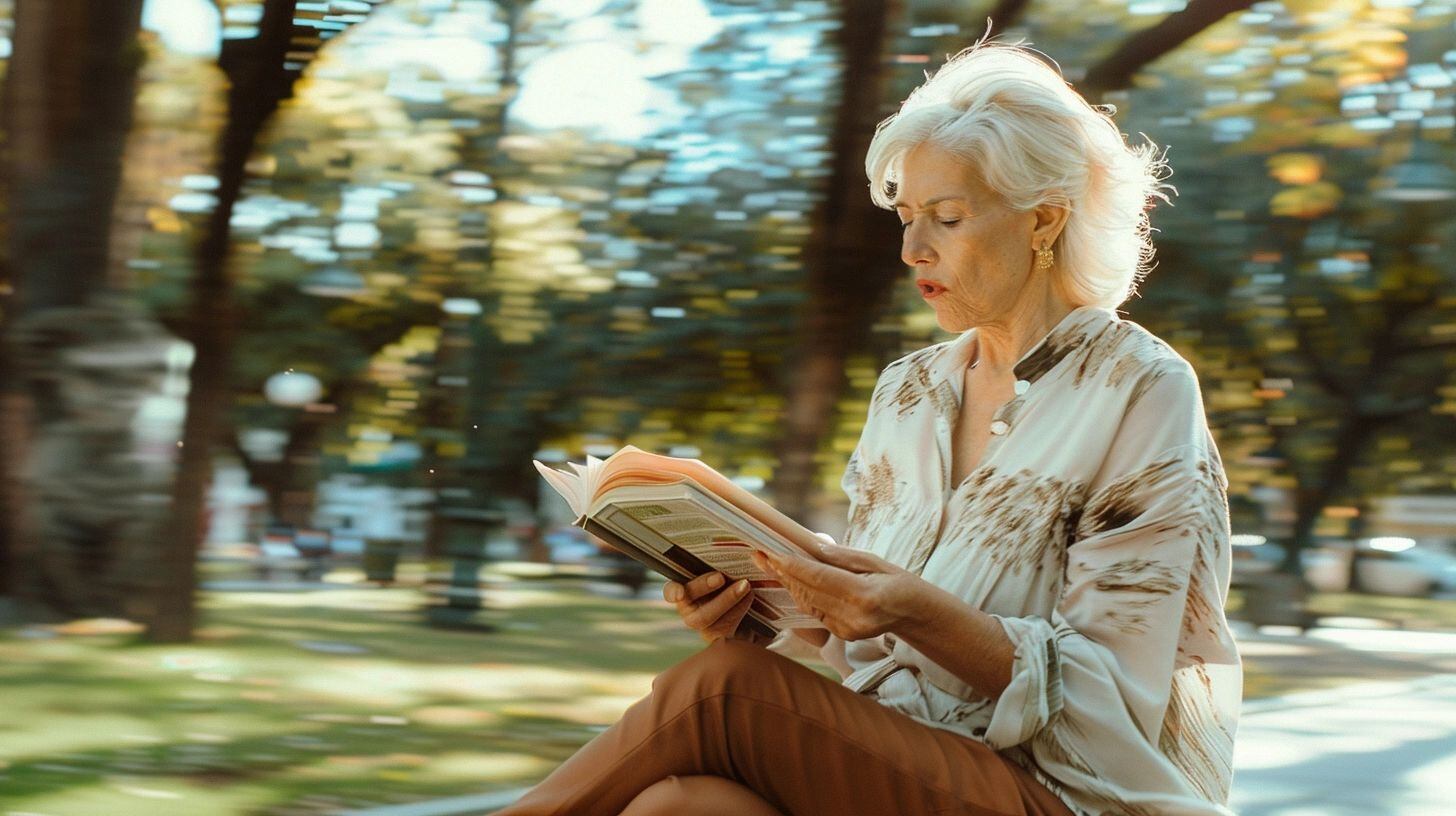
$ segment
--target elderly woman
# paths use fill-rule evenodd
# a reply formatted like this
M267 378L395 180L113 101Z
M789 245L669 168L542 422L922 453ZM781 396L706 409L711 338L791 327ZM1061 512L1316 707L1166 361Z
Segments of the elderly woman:
M817 558L758 558L826 626L762 643L737 631L750 597L716 572L664 592L710 646L655 678L652 692L504 814L836 814L1226 814L1242 666L1222 611L1230 575L1226 482L1192 367L1169 346L1113 310L1129 296L1151 256L1147 207L1161 192L1159 156L1127 146L1117 129L1029 48L982 41L951 59L878 128L866 161L873 199L903 224L902 258L942 328L959 336L910 354L883 369L842 483L851 503L844 546L825 545ZM839 670L839 684L779 653L816 654Z

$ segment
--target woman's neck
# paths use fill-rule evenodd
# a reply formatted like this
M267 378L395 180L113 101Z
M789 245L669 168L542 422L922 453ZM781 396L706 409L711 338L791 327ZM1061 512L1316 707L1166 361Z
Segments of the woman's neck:
M1074 309L1072 305L1053 297L1037 307L1018 310L1004 320L976 327L976 346L970 363L982 374L1009 374L1019 360L1028 352Z

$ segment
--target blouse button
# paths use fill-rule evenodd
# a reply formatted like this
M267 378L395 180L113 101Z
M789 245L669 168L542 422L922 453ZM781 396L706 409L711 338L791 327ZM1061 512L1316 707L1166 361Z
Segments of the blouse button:
M1029 388L1031 382L1024 380L1017 380L1014 386L1015 394L1019 396L1025 394Z
M1010 427L1005 421L997 420L991 424L990 431L996 435L1004 435Z

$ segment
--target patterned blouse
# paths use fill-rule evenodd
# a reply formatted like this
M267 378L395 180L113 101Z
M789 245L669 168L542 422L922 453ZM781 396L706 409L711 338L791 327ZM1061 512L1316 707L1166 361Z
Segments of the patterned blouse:
M1192 367L1166 343L1107 308L1083 307L1071 312L1015 365L1016 396L997 411L982 460L960 485L950 485L952 435L977 331L909 354L886 367L877 382L862 435L842 479L851 512L843 544L867 550L909 570L997 618L1016 650L1010 685L996 700L988 699L893 635L846 642L832 636L820 654L847 675L843 684L927 724L980 740L1024 767L1080 814L1233 814L1226 807L1232 775L1232 747L1242 688L1242 665L1223 612L1231 566L1225 477Z

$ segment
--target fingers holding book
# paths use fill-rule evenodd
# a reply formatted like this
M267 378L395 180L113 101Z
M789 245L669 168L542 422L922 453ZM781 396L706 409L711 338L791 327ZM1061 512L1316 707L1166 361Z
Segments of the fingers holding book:
M924 583L919 577L870 553L836 545L823 544L819 548L819 560L757 552L752 556L756 566L778 580L792 596L798 608L820 621L828 632L847 641L874 637L891 630L906 617L903 608L906 596L914 595Z
M697 631L708 642L734 635L752 603L749 581L745 579L724 586L726 579L723 573L714 571L704 574L685 583L669 581L664 585L664 598L675 605L678 613L688 627Z

